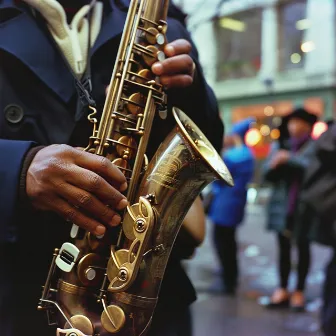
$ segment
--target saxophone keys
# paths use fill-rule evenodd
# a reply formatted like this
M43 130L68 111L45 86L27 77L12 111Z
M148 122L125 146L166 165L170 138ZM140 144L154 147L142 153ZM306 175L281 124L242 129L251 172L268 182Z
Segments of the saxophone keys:
M116 146L116 150L119 156L127 160L132 159L134 158L136 153L137 145L136 141L130 136L123 136L118 139L118 143Z
M79 330L75 329L64 329L57 328L56 335L57 336L88 336L84 334Z
M166 21L160 20L160 24L157 27L158 31L163 32L161 33L165 34L167 33L168 25Z
M104 274L103 270L104 264L102 258L97 254L93 253L89 253L82 258L79 262L77 268L77 274L79 279L84 286L96 286L100 284L103 278Z
M131 95L127 101L127 110L135 116L141 113L143 113L145 106L145 98L142 94L138 93L135 93Z
M121 330L124 325L126 321L126 319L124 311L119 307L115 305L111 305L105 308L101 315L101 322L104 329L110 333L116 333Z
M133 241L136 237L135 238L134 226L134 222L139 213L138 208L138 203L128 207L126 212L124 216L122 227L124 233L127 239L131 241Z
M75 239L77 236L79 232L79 226L78 226L74 224L73 224L71 229L70 236L73 239Z
M164 52L162 51L158 51L157 54L157 60L161 62L165 60L166 58L166 56Z
M145 34L146 38L149 43L154 44L163 45L165 42L165 36L161 33L155 28L153 27L151 27L147 29Z
M159 110L159 117L163 120L165 120L167 117L168 113L167 109L163 109Z
M144 61L147 65L151 67L154 63L158 61L162 61L166 59L164 52L160 50L156 47L152 45L150 45L146 47L146 50L150 53L142 53L142 56Z
M118 167L123 174L124 174L127 178L130 172L130 168L129 163L126 159L118 158L112 161L113 164Z
M134 81L138 83L143 84L147 83L149 81L154 80L155 77L152 72L148 69L143 69L139 71L135 77Z
M109 240L108 235L97 236L93 234L90 232L88 232L86 237L89 245L92 251L99 251L105 247L109 242Z
M69 272L72 270L79 255L80 251L76 246L70 243L66 242L62 246L57 257L55 262L56 264L61 270L65 272Z
M112 257L109 259L107 267L107 275L110 282L112 282L119 274L120 266L124 264L128 261L128 257L129 251L126 249L122 249L115 252L113 252L116 259L116 263L114 260ZM118 265L116 264L117 261Z
M83 315L75 315L70 318L70 322L73 328L80 332L82 332L77 334L78 336L87 335L93 335L94 333L94 327L90 319ZM64 327L64 329L68 329L72 327L67 322ZM68 334L69 336L73 334Z

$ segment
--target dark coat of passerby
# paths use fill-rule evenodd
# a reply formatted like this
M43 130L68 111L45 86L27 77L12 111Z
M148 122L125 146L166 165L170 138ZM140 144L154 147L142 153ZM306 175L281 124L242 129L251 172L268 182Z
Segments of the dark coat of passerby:
M325 280L323 288L323 307L321 311L321 328L325 336L332 336L336 335L336 224L336 152L336 125L330 122L328 130L317 139L315 145L315 149L310 157L310 163L305 175L300 201L300 206L297 221L299 225L297 232L299 239L303 237L307 239L332 248L333 254L325 270Z
M237 286L238 278L238 268L237 251L236 230L239 224L243 221L247 196L247 186L253 177L254 167L254 157L250 148L245 144L244 137L254 119L250 118L234 124L230 134L225 139L224 148L222 157L230 171L235 182L234 187L229 187L222 183L217 181L213 183L212 188L213 197L209 213L209 217L215 225L214 232L214 240L218 256L222 267L224 292L228 294L234 294Z
M305 283L310 264L310 249L308 239L302 239L296 242L299 256L298 265L298 278L297 285L294 292L291 295L288 290L288 281L291 270L291 258L292 234L295 229L295 217L298 207L298 200L305 170L309 164L309 152L313 150L311 135L312 128L318 118L303 108L298 108L283 119L282 129L284 134L287 133L288 137L282 137L280 141L273 144L272 151L264 166L264 174L265 180L271 183L271 196L268 208L268 229L277 232L279 251L278 270L280 278L278 287L273 294L268 305L269 308L284 307L290 306L294 311L303 311L305 306L304 291Z

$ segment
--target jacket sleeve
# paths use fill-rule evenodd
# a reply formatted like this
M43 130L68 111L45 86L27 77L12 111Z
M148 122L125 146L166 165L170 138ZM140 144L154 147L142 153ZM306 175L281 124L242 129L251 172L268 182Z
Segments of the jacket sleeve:
M336 168L336 159L335 161L336 153L336 124L334 125L333 125L323 134L320 137L316 142L316 154L320 161L335 170Z
M176 106L183 110L186 114L190 116L198 126L219 153L221 149L224 131L224 126L219 114L217 100L212 90L206 82L199 60L197 49L192 40L190 35L180 22L174 20L175 24L171 26L171 33L170 40L181 38L188 40L192 45L192 50L190 55L194 61L196 67L195 72L194 83L189 87L182 90L180 89L171 89L169 93L170 100L169 104Z
M292 169L293 172L301 173L308 167L310 162L316 151L316 145L315 141L310 141L307 145L307 147L300 154L292 155L286 164L288 168Z
M271 182L275 182L279 180L280 179L282 175L280 169L278 168L275 169L271 168L271 163L276 153L279 151L280 147L278 142L274 142L271 146L271 151L269 155L265 161L262 167L262 175L265 181Z
M6 235L18 203L19 185L22 164L26 154L33 145L33 142L25 141L16 141L0 139L0 215L0 242L6 240Z
M272 182L276 182L282 180L290 181L294 178L302 178L305 170L308 166L311 159L314 154L316 146L314 141L310 141L306 146L306 148L300 153L295 154L291 154L289 160L285 163L275 168L271 168L270 164L275 154L279 149L279 145L275 144L272 150L270 155L266 161L263 168L263 175L266 181Z

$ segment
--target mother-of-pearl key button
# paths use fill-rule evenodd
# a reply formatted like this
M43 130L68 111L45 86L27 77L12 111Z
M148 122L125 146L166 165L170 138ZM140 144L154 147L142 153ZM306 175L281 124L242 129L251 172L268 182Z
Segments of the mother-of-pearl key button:
M62 271L66 272L70 272L74 266L76 261L77 261L80 251L76 246L70 243L66 242L62 246L56 259L56 264Z
M96 271L92 268L88 268L85 273L86 274L86 278L91 281L96 277Z
M71 229L70 236L71 238L75 239L77 236L79 231L79 227L77 225L73 224Z

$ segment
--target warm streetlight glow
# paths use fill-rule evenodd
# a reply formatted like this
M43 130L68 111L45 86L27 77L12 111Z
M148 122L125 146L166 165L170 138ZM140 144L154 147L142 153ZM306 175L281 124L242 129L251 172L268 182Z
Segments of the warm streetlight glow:
M267 125L262 125L260 129L260 133L264 136L268 136L270 133L270 127Z
M266 106L264 110L264 114L267 116L272 116L274 113L274 107L270 106Z
M303 43L302 42L301 49L302 51L306 53L313 51L316 47L314 42L312 41L307 41Z
M252 147L258 144L259 142L262 138L261 134L259 130L255 128L252 128L246 133L245 138L245 144L246 142L247 146Z
M311 135L314 140L318 139L328 128L328 126L325 122L319 121L314 124L313 129Z
M279 139L280 135L280 131L278 129L274 129L272 130L270 135L273 140L275 140Z

